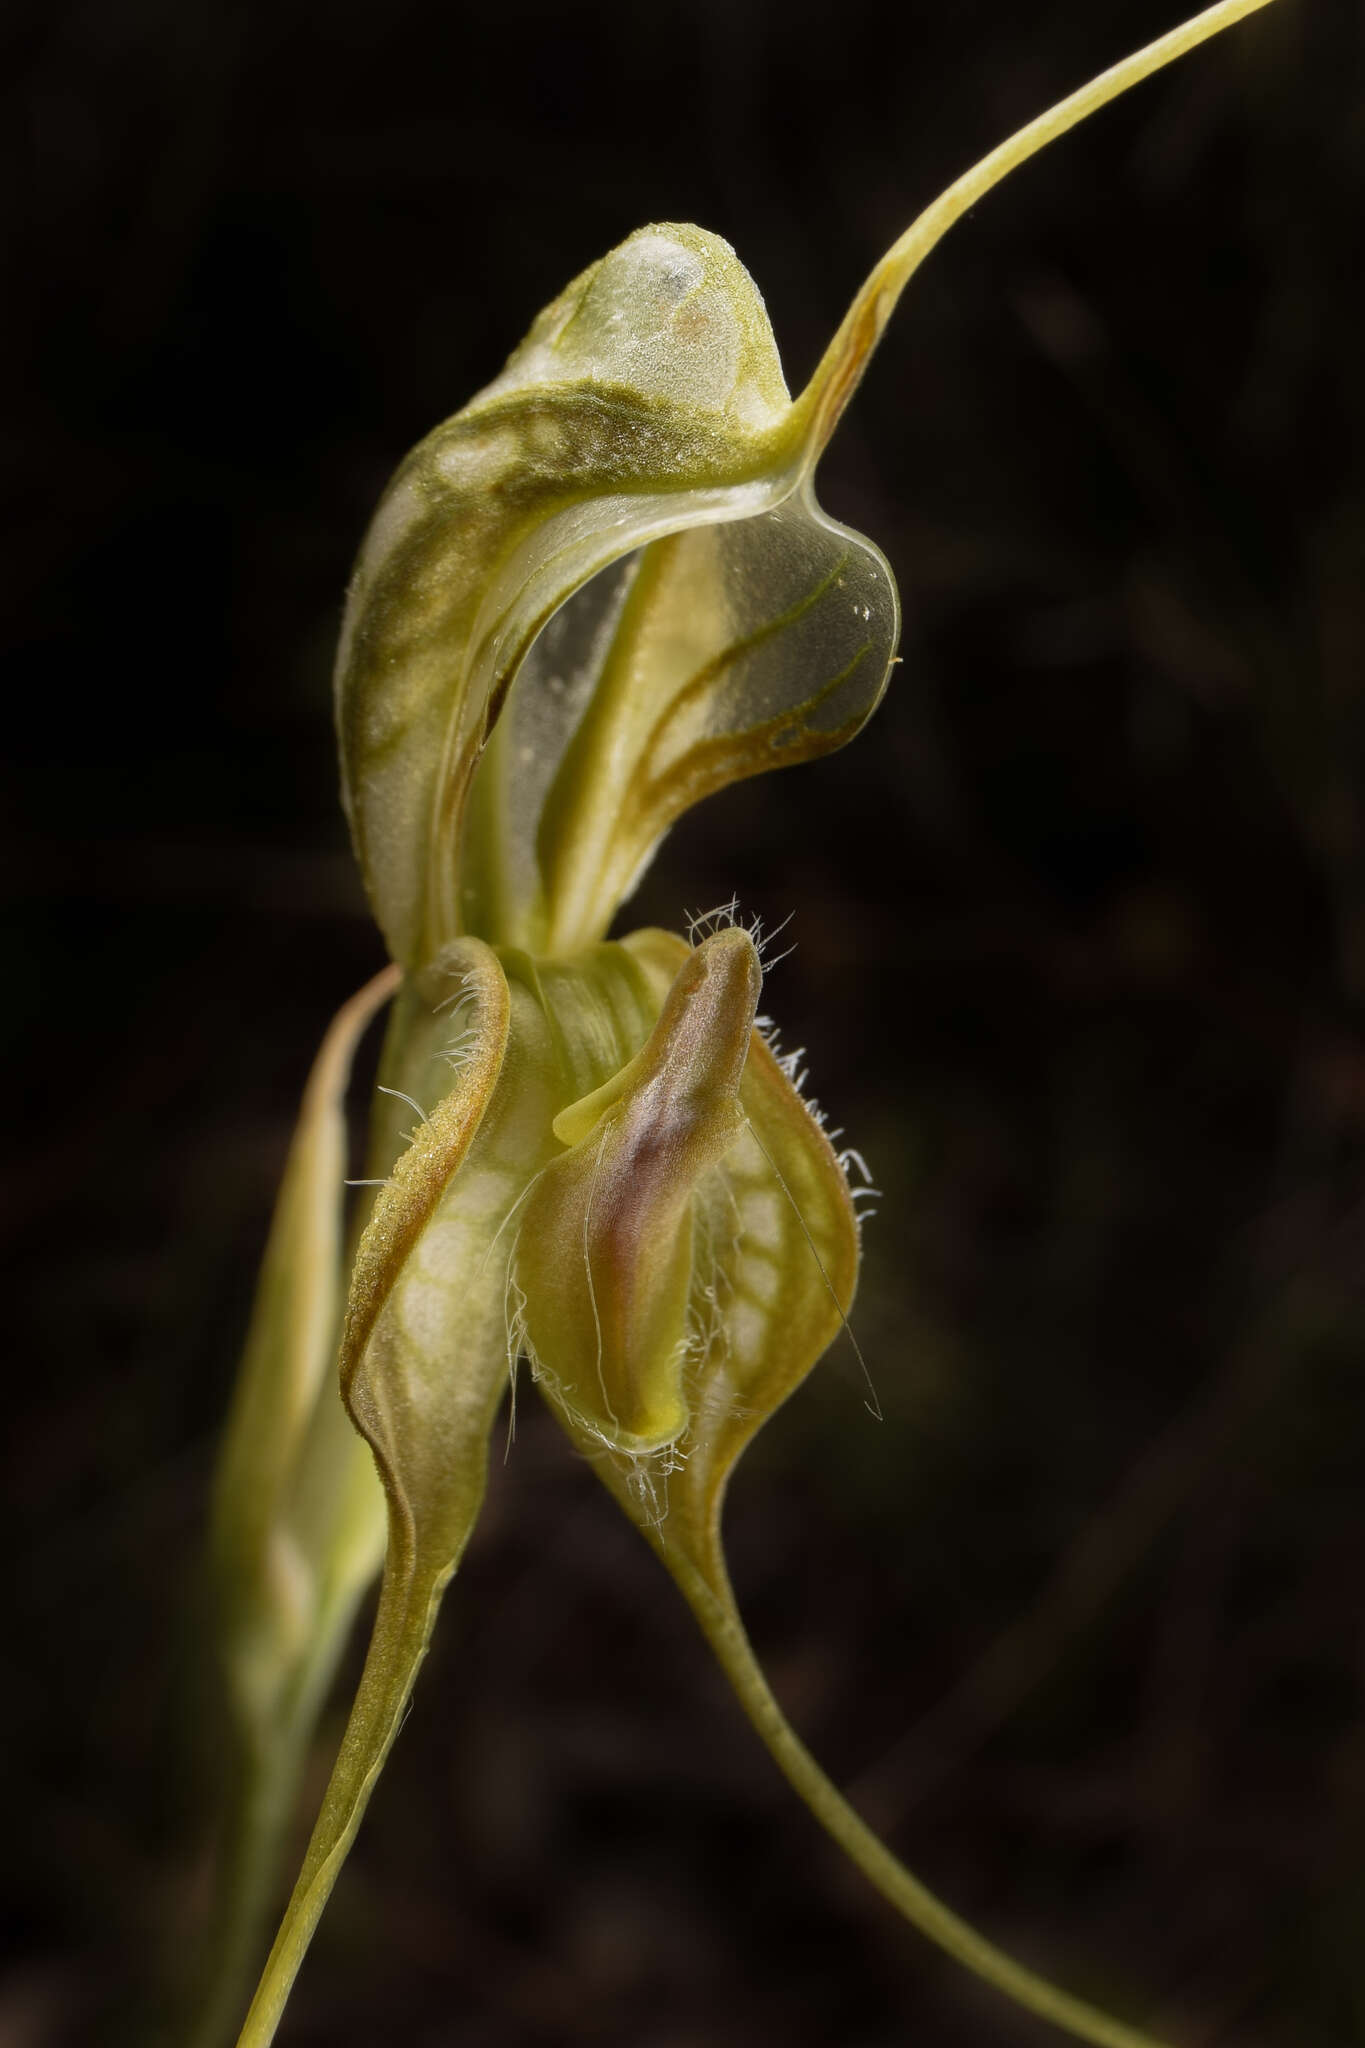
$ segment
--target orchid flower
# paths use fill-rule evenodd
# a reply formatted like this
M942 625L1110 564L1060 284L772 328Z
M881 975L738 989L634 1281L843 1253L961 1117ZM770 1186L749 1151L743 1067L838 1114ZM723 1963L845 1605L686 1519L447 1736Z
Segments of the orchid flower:
M815 467L908 280L951 223L1044 143L1265 0L1223 0L1033 121L949 187L872 270L804 391L790 398L760 294L726 242L694 226L646 226L581 275L542 313L499 377L406 458L377 508L349 592L335 679L343 797L367 891L394 963L339 1013L315 1065L286 1173L220 1469L213 1526L222 1655L239 1738L240 1772L213 1983L197 2039L228 2035L302 1755L360 1595L383 1568L370 1651L305 1861L239 2040L265 2048L401 1722L438 1610L480 1511L491 1432L518 1362L681 1589L763 1741L818 1819L910 1922L1008 1995L1086 2041L1138 2048L1147 2038L1033 1976L938 1903L859 1820L790 1729L751 1653L727 1578L719 1524L727 1481L751 1436L808 1374L849 1315L859 1267L858 1216L842 1164L757 1019L763 967L754 935L726 913L685 937L651 929L606 936L663 834L686 809L727 784L843 746L874 712L891 671L900 621L892 570L872 542L827 517L814 496ZM391 998L359 1240L342 1257L343 1090L360 1032Z

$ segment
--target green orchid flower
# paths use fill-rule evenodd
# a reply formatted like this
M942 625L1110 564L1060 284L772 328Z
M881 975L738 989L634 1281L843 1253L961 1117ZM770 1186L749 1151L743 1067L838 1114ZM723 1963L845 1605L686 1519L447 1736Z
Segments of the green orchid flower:
M862 287L806 390L790 399L761 298L728 245L694 226L647 226L579 277L539 318L498 379L408 456L379 505L351 584L335 678L343 795L365 884L395 964L343 1009L317 1060L286 1174L220 1470L213 1529L221 1646L241 1752L215 1958L197 2039L226 2038L309 1734L361 1593L383 1567L371 1648L305 1861L239 2040L266 2045L404 1714L440 1602L479 1514L491 1432L519 1362L680 1587L761 1737L819 1820L913 1924L1011 1996L1085 2040L1135 2048L1147 2038L1032 1976L935 1901L859 1820L794 1736L755 1663L728 1582L719 1527L725 1488L746 1443L820 1358L849 1314L858 1275L858 1217L841 1161L756 1022L763 968L754 936L726 913L686 938L653 929L606 937L661 837L684 810L726 784L838 748L860 730L887 686L900 625L894 579L874 544L825 516L813 494L814 469L910 275L949 226L1011 169L1093 110L1265 0L1224 0L1035 120L955 183L899 240ZM349 1258L342 1250L343 1091L359 1033L391 997L360 1229Z

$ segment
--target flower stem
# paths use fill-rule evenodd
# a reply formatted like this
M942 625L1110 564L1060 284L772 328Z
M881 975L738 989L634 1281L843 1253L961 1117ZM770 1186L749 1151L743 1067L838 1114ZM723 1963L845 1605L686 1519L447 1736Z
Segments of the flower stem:
M911 1925L959 1963L1021 2006L1095 2048L1163 2048L1153 2037L1116 2019L1047 1981L993 1945L908 1871L855 1812L796 1735L769 1688L744 1630L718 1548L703 1571L673 1562L678 1581L712 1649L753 1726L796 1792L834 1841Z

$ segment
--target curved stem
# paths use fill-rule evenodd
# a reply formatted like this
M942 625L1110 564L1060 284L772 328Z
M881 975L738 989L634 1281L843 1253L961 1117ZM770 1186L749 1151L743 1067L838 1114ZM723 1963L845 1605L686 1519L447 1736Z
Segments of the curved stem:
M1153 2037L1125 2024L1047 1981L990 1943L907 1870L854 1811L796 1735L769 1688L745 1633L717 1546L704 1571L673 1556L674 1573L712 1649L754 1727L790 1784L834 1841L910 1924L959 1963L1021 2006L1096 2048L1163 2048Z
M1270 0L1220 0L1215 4L1108 69L1026 125L965 172L926 208L888 251L862 285L804 392L795 403L808 463L814 461L827 443L910 277L956 221L1015 168L1110 101L1209 38L1268 4Z

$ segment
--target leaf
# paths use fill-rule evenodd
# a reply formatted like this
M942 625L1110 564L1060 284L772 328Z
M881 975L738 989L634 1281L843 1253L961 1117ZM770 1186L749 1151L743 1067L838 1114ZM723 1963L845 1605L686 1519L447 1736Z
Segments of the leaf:
M378 1569L383 1544L384 1510L368 1456L345 1418L332 1372L342 1303L342 1220L345 1149L344 1097L356 1043L399 981L389 967L348 1001L329 1028L311 1071L280 1189L216 1475L210 1541L218 1657L227 1681L236 1741L210 1948L198 2000L195 2040L219 2041L258 1935L309 1732L362 1591Z
M211 1546L225 1629L225 1654L239 1711L255 1726L271 1726L279 1692L308 1633L310 1590L317 1564L301 1555L291 1523L303 1454L320 1400L334 1391L330 1379L342 1302L341 1238L346 1132L342 1105L354 1049L368 1023L398 985L398 971L388 967L345 1005L328 1030L309 1077L274 1213L246 1345L223 1441L215 1487Z

